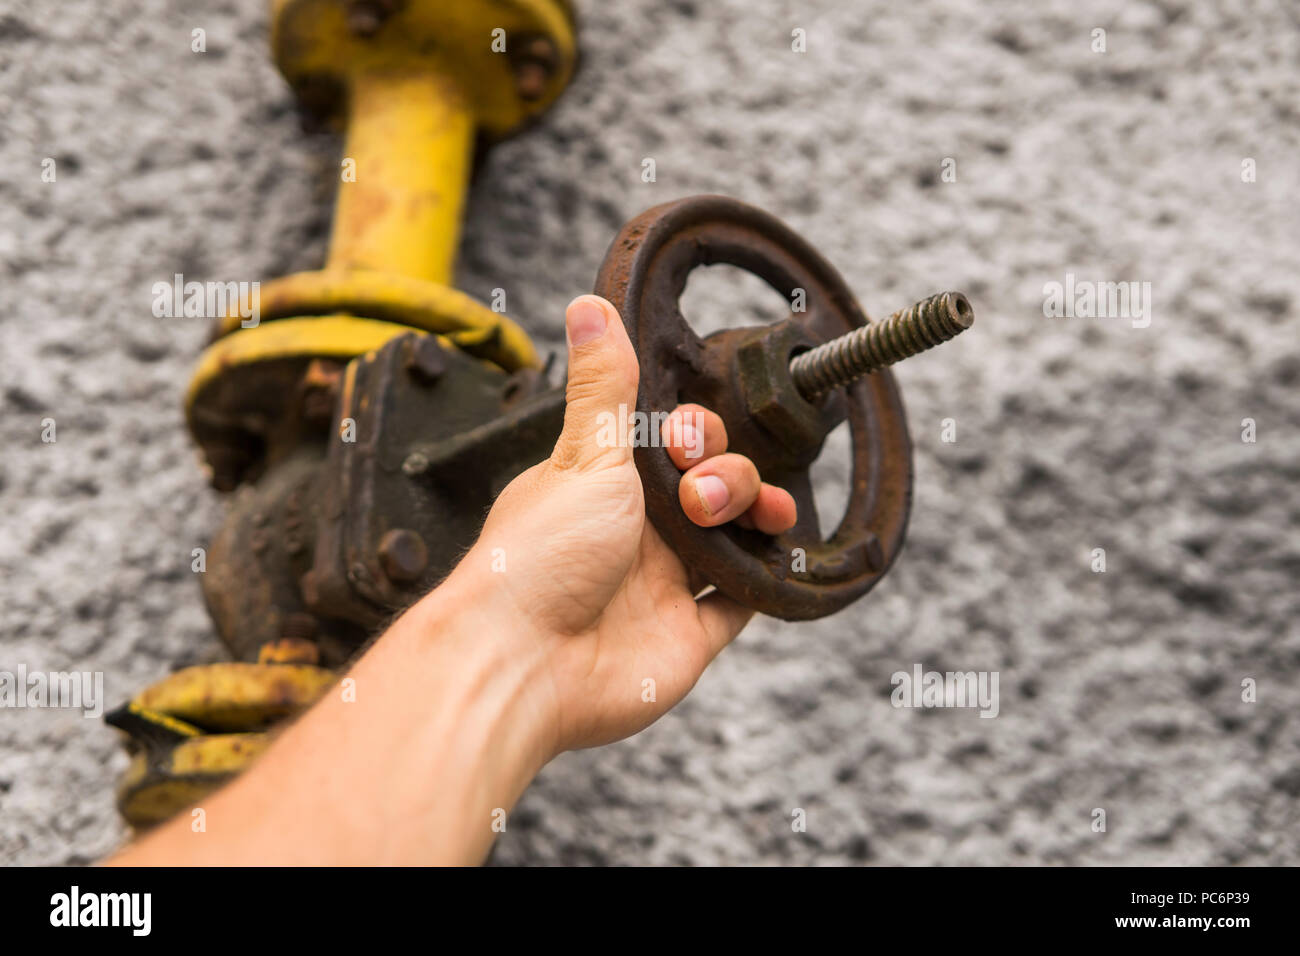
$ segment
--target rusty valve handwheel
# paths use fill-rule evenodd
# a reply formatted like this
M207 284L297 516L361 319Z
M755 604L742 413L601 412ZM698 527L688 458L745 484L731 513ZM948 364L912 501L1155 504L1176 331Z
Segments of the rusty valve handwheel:
M713 584L720 592L753 609L786 620L814 619L836 612L866 593L886 572L901 548L909 515L913 472L911 444L899 391L891 374L883 369L809 399L796 386L789 367L791 358L867 325L867 319L837 271L804 240L768 213L723 196L696 196L652 208L626 224L612 244L598 274L594 290L618 307L640 360L637 410L655 422L681 402L696 402L717 411L727 426L731 450L753 458L764 480L789 490L798 504L798 524L785 534L770 536L734 525L703 529L687 519L678 502L679 473L662 446L637 446L634 457L644 485L648 517L699 582ZM727 330L700 339L683 317L677 304L693 268L723 262L755 273L789 301L806 307L771 326ZM844 518L828 540L820 534L809 469L830 430L847 417L852 439L851 491Z

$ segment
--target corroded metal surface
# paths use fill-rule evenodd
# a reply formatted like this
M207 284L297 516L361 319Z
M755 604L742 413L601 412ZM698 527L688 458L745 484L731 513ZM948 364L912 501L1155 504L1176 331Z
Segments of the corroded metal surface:
M689 520L678 505L679 473L663 448L643 447L635 450L650 519L687 566L726 595L761 612L791 621L830 615L863 595L886 573L902 546L910 507L913 457L901 399L893 377L884 370L812 404L799 393L789 374L790 357L866 325L867 319L840 276L809 244L769 214L726 197L699 196L656 207L631 220L613 241L599 272L594 290L619 308L640 360L639 412L667 412L681 402L696 402L716 410L727 424L731 450L752 457L766 480L790 491L799 506L798 524L787 533L771 536L733 525L702 529ZM807 308L772 326L722 331L701 340L683 317L677 304L693 268L728 263L756 274L789 301L803 301ZM847 417L853 442L851 493L844 518L828 540L821 537L808 469L829 430Z
M124 818L136 826L152 825L199 799L243 769L266 747L268 727L309 707L336 679L331 671L308 664L228 662L181 669L142 692L125 705L106 715L106 721L129 735L130 764L117 788L117 804Z
M508 375L453 348L445 348L433 337L412 333L351 364L341 391L338 420L355 422L356 442L331 439L315 496L318 510L311 551L297 569L296 585L305 608L329 630L338 621L342 630L375 628L441 581L475 540L484 515L496 496L517 474L548 456L563 423L563 391L547 388L542 376Z
M350 658L369 632L436 584L474 541L483 515L498 492L521 471L547 456L562 426L564 395L528 369L510 375L434 336L409 331L346 366L331 394L308 393L330 401L325 423L257 481L242 485L234 494L225 523L209 549L203 592L220 636L239 660L257 660L269 644L288 638L310 639L326 666L340 666Z

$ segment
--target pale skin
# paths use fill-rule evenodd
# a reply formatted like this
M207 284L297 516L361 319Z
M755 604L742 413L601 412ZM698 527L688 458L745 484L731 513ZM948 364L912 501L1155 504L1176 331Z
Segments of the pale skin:
M517 477L493 504L478 541L448 578L401 616L351 668L355 700L335 689L284 731L258 762L229 786L202 802L204 829L196 833L191 812L180 814L109 859L113 865L478 864L486 857L501 821L544 765L563 751L597 746L633 735L657 720L689 692L710 662L741 630L752 613L715 591L696 600L683 565L646 520L642 487L629 444L597 441L603 414L636 407L638 361L615 307L590 294L574 300L566 311L569 363L564 427L550 458ZM683 476L678 497L693 522L710 527L734 520L774 534L795 524L796 503L786 491L762 482L752 462L727 450L722 419L701 407L683 405L666 422L661 437ZM647 700L646 680L653 680L654 700Z

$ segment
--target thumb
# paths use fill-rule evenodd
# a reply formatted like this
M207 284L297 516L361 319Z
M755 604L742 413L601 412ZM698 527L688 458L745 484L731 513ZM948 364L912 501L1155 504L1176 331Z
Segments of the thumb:
M632 456L627 430L636 405L639 370L637 357L618 313L611 303L597 295L584 295L572 300L566 311L566 336L568 343L568 364L564 426L551 457L552 463L561 468L585 468L626 463Z

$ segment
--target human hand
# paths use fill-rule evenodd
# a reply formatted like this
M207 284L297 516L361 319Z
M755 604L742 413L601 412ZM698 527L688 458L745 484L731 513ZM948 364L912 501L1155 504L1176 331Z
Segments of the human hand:
M610 421L624 422L637 401L638 360L616 309L604 299L588 294L572 301L566 315L569 361L564 428L550 458L515 478L493 505L479 539L452 575L456 586L488 608L494 634L508 635L514 655L524 655L536 677L527 684L538 695L530 710L548 722L546 747L550 754L615 741L645 728L687 695L710 661L736 636L753 613L717 592L695 600L685 567L646 519L642 489L630 441L608 441ZM660 436L672 460L684 472L678 493L683 509L697 525L714 526L734 520L773 534L795 524L796 506L790 493L762 482L751 460L727 451L727 435L721 417L695 404L674 409Z

